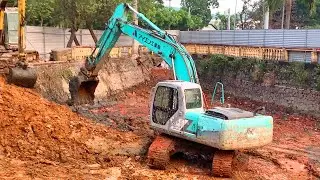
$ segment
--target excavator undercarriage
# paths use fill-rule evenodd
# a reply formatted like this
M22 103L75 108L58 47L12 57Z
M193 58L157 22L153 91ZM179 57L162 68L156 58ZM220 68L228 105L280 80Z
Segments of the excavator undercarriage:
M148 159L148 166L155 169L159 169L164 170L168 165L171 156L177 153L189 153L193 151L192 153L205 153L213 155L212 162L212 174L217 177L231 177L232 173L232 166L233 160L235 156L235 151L230 151L220 150L210 147L181 139L162 134L157 136L149 148L147 157Z

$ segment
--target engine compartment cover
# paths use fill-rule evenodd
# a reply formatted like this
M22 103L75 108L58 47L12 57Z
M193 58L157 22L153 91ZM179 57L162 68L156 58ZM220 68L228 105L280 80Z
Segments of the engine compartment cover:
M214 117L221 118L225 120L229 120L245 118L249 118L254 117L254 113L252 112L247 111L237 108L233 108L217 107L213 108L215 109L210 109L205 112L206 114Z

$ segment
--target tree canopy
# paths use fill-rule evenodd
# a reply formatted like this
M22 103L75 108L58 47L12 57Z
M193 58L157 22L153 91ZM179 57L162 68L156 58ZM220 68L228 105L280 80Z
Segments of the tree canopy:
M237 28L242 29L263 29L264 14L266 10L266 6L268 6L270 11L270 28L274 29L278 29L282 28L283 7L285 8L284 21L284 28L320 28L320 18L318 15L320 12L320 0L261 0L257 1L249 0L242 0L244 3L241 11L237 13ZM214 17L224 25L221 27L225 27L227 16L219 14ZM231 17L231 22L234 22L233 15ZM290 8L286 7L290 4ZM288 12L285 11L289 8ZM285 3L289 1L293 2Z
M105 23L111 16L117 4L124 2L132 3L132 0L40 0L27 0L27 25L46 26L51 26L67 28L73 28L76 30L80 28L104 29ZM139 0L139 11L141 12L158 26L163 29L193 30L200 29L208 24L211 19L211 13L210 8L216 6L217 6L217 0L200 0L205 3L202 5L196 1L189 0L185 1L186 6L178 10L163 6L163 0ZM9 0L8 2L9 6L17 6L17 0ZM205 9L205 13L199 14L202 9ZM190 7L191 14L188 13L187 7Z
M219 6L218 0L182 0L181 2L181 6L182 6L184 10L188 12L190 9L190 14L198 17L202 20L201 22L201 26L203 27L207 25L209 25L208 24L212 18L211 12L211 8L215 8Z

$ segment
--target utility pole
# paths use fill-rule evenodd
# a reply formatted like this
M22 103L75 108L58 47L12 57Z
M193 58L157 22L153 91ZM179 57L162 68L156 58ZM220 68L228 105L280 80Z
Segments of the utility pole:
M269 5L267 1L266 0L264 1L265 5L264 3L264 9L263 7L264 11L264 29L269 29L269 12L270 14L269 9Z
M285 5L286 1L285 0L283 1L282 14L282 20L281 29L284 29L284 25L285 13Z
M138 55L139 43L135 40L133 38L132 52L132 56L138 56L139 54ZM137 25L138 25L138 19L137 14L134 13L133 16L134 24ZM135 9L138 11L138 0L134 0L133 7Z
M234 30L236 30L236 26L237 16L237 0L236 0L235 4L235 8L234 21Z
M230 8L228 10L228 19L227 26L227 30L230 30L231 21Z
M189 8L188 6L188 16L190 19L191 15L190 6ZM189 28L188 26L188 30L189 32Z

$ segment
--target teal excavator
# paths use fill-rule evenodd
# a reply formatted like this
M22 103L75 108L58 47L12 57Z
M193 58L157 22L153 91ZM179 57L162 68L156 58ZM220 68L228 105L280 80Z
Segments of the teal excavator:
M212 160L212 169L213 175L227 177L231 176L232 172L232 163L236 150L261 147L273 141L273 117L261 115L256 112L250 112L236 108L216 107L212 109L205 109L204 102L204 96L198 78L194 61L185 48L171 35L159 28L142 14L137 11L127 4L119 4L116 8L114 13L106 25L105 31L96 45L96 48L91 56L87 57L85 66L81 68L79 74L69 81L69 88L71 96L71 104L77 105L82 104L94 103L94 93L99 81L98 74L107 58L102 58L109 53L122 33L136 40L153 52L161 56L166 63L172 68L175 80L169 80L158 83L152 90L152 100L150 103L150 127L160 133L150 146L148 152L148 163L150 167L161 169L165 169L170 160L170 156L178 152L187 151L190 144L184 148L180 146L190 143L196 148L204 146L212 148L213 157ZM139 27L128 22L128 11L136 14L141 21L148 25L151 30Z

